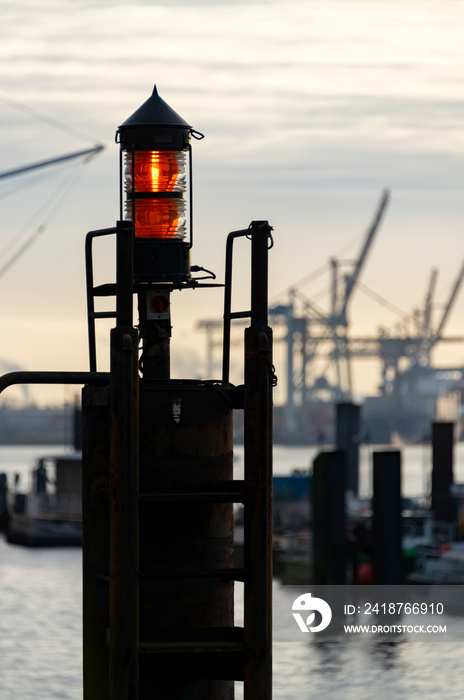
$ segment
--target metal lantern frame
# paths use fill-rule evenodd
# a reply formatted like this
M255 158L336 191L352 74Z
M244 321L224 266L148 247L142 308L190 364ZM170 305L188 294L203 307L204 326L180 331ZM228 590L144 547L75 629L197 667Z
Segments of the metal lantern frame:
M171 151L175 150L187 153L188 167L188 184L186 191L188 194L188 198L186 210L188 210L188 240L181 240L190 250L193 246L193 178L192 155L192 148L189 142L183 149L174 149L171 147L162 148L157 146L156 151ZM131 146L127 145L124 149L120 148L119 157L120 202L120 220L124 220L124 206L125 202L124 197L124 152L131 153L132 167L132 172L135 172L135 152L143 150L152 150L155 152L155 149L139 148L134 145ZM151 192L151 196L146 198L161 199L170 197L177 198L177 193L174 192L160 193L155 198ZM144 193L138 193L138 197L131 196L132 208L132 221L135 221L135 202L137 198L144 198ZM199 138L193 135L198 133L191 129L190 134L195 138ZM116 142L119 143L118 137L120 133L118 129L116 136ZM203 138L203 134L199 137Z
M135 233L134 240L134 282L161 284L167 283L184 286L193 283L190 274L190 251L193 246L193 174L191 138L202 139L203 135L195 130L163 100L159 96L155 86L152 96L132 115L116 131L116 141L120 146L119 169L120 195L120 220L125 218L124 206L128 199L131 203ZM157 153L170 151L185 153L187 161L185 169L188 181L185 191L188 197L184 198L184 192L135 192L136 154L143 151ZM149 199L153 201L167 199L181 199L185 202L186 230L186 238L170 238L137 236L136 223L136 201ZM131 194L124 191L124 155L129 153L134 181L134 186Z

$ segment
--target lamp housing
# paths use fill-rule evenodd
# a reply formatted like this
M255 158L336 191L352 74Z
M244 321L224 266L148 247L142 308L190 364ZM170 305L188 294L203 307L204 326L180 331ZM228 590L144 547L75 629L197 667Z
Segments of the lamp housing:
M159 96L155 85L152 96L134 112L117 130L116 139L120 146L120 218L132 221L134 225L134 282L158 282L184 283L190 281L190 250L192 246L192 165L190 140L193 128Z

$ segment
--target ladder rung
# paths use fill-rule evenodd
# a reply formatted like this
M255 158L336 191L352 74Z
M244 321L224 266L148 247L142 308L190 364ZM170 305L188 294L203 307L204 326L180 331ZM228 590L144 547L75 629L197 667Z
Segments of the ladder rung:
M114 311L109 311L105 312L101 311L103 312L93 312L89 313L89 318L95 319L112 318L116 318L116 312Z
M186 501L219 502L230 503L242 503L244 498L243 492L234 492L226 493L212 492L208 493L202 492L194 492L184 493L186 492L166 493L144 493L139 495L140 502L147 502Z
M225 315L226 320L231 319L251 318L252 314L252 310L247 310L249 311L235 312L231 312Z
M244 503L246 495L245 482L238 480L233 481L215 482L208 484L200 484L193 486L189 486L184 489L179 489L179 487L165 488L156 492L146 492L138 494L140 502L192 501L236 503Z
M171 641L141 642L139 645L139 653L145 655L168 656L188 656L193 654L219 656L228 655L238 656L246 654L246 647L243 642L234 640L228 641L219 640L217 641L201 641L197 640L187 641Z
M245 581L245 568L222 568L220 569L212 569L208 571L189 573L182 573L178 572L170 574L143 572L139 573L139 581L142 585L145 582L149 583L163 579L178 579L219 578L237 581Z
M145 637L140 642L158 644L159 642L166 643L202 643L207 642L221 643L238 642L243 643L244 639L244 628L240 626L232 626L210 627L188 627L153 629L149 638Z
M117 292L117 285L114 283L108 283L97 286L93 288L93 296L115 296Z

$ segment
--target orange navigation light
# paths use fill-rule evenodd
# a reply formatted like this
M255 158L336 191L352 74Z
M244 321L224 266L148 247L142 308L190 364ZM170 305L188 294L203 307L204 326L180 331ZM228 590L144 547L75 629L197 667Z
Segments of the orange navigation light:
M124 188L126 193L125 210L125 218L135 221L135 235L140 237L171 238L184 239L186 234L186 221L184 193L186 188L186 160L185 153L181 151L144 151L124 151Z
M132 164L131 154L125 151L125 167L124 171L126 191L149 192L185 192L186 179L185 174L185 153L175 151L136 151L134 155L134 164ZM133 178L133 168L136 172Z
M134 223L134 277L139 281L188 281L190 277L190 250L192 246L192 218L191 137L203 138L159 96L155 85L152 96L118 128L116 137L121 149L120 173L121 217Z

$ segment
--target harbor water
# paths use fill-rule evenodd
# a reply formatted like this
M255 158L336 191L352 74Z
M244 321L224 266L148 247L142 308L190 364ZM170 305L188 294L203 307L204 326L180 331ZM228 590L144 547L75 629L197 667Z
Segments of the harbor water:
M10 545L0 536L0 700L53 700L57 699L82 700L81 548L31 549ZM462 643L410 641L406 636L397 642L387 643L363 637L335 638L322 641L315 634L306 642L275 642L273 652L274 662L273 683L275 700L325 699L330 700L411 699L430 700L443 697L452 700L462 698L464 683L464 622L453 621L462 626ZM409 496L422 495L429 476L430 448L416 446L403 448L403 493ZM33 458L47 453L46 447L0 447L0 469L9 475L10 482L15 473L21 473L21 486L26 487ZM308 467L317 450L312 448L275 446L274 470L277 475ZM293 589L274 582L274 618L291 609ZM369 466L371 449L362 447L361 488L367 494L370 485ZM464 445L457 445L455 452L455 480L464 484ZM237 583L236 602L238 624L242 613L242 590ZM239 447L236 451L237 478L242 468L242 452ZM243 697L239 683L236 698ZM54 446L47 452L57 454Z

